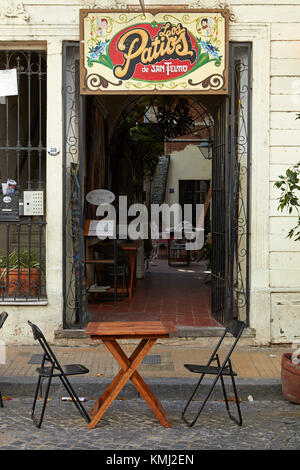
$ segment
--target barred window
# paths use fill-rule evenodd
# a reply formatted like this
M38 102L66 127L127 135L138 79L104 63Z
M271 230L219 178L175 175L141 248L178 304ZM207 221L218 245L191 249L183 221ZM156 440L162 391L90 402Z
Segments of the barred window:
M42 300L46 298L45 278L45 200L46 178L46 52L29 50L1 50L0 55L0 70L16 69L18 94L14 96L0 97L0 255L0 301L23 302Z

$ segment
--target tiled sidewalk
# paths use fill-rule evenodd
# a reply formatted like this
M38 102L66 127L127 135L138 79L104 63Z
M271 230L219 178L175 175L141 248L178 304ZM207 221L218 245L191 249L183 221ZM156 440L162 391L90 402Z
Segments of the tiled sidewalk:
M208 348L192 346L185 347L184 344L177 346L157 344L152 349L146 359L147 363L142 363L139 369L144 377L182 378L194 376L184 368L184 363L206 363L214 345ZM275 348L239 347L232 355L233 365L238 374L239 378L270 379L280 379L281 354L290 350L286 348ZM53 348L62 364L73 363L81 363L90 369L89 377L113 377L120 368L111 355L101 343L94 346L63 347L58 345ZM8 346L6 354L6 365L0 365L0 376L5 377L31 377L36 375L35 370L38 365L29 363L33 355L39 355L43 352L38 346ZM134 345L125 345L125 351L128 353L134 349Z
M220 326L211 316L211 307L210 303L211 293L211 285L207 282L208 277L205 271L207 262L192 263L188 266L169 267L166 259L159 259L150 263L150 269L146 272L143 280L137 280L134 294L131 300L127 299L120 300L115 306L112 301L101 302L91 298L89 304L90 321L109 321L113 318L119 321L157 320L164 321L173 321L177 326L208 327Z

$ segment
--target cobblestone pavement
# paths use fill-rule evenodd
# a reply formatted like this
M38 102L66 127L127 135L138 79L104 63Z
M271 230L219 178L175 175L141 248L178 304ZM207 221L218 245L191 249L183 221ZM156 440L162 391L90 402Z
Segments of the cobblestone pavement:
M31 398L22 398L4 402L4 408L0 410L0 449L50 449L137 450L141 449L162 450L243 449L243 450L276 449L300 449L300 406L285 402L256 401L241 403L244 421L243 427L239 427L228 418L223 402L210 402L194 427L189 429L180 418L183 401L162 401L163 405L166 410L172 427L168 429L163 428L158 422L143 400L116 400L95 429L87 430L85 421L81 417L72 403L61 402L57 399L49 400L42 429L36 429L30 418ZM89 410L93 402L89 401L85 404Z

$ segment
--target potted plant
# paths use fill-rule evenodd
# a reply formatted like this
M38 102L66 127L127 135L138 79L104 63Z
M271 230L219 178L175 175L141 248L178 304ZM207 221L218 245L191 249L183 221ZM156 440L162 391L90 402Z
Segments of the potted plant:
M293 353L285 353L282 355L281 368L281 372L282 392L284 397L289 401L295 403L300 404L300 361L297 354Z
M38 295L40 284L40 277L42 268L39 256L34 252L30 252L27 250L23 250L18 253L18 250L14 250L9 253L8 260L6 254L0 254L0 295L12 297L35 297Z
M282 211L286 208L290 214L294 211L293 210L297 212L297 223L289 232L287 236L296 241L300 241L300 202L299 198L300 184L300 161L295 165L287 169L285 175L280 175L278 180L274 184L281 192L278 209ZM285 353L282 355L281 368L282 391L285 398L291 402L300 404L300 360L298 357L298 353L300 356L300 349L293 353ZM300 114L296 117L300 119Z

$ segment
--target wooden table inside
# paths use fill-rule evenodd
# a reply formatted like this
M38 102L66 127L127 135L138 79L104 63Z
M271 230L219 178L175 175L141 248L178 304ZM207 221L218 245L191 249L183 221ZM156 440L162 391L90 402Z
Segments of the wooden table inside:
M173 322L148 321L144 322L92 322L88 323L85 334L96 340L101 339L105 345L119 364L121 368L119 372L105 391L100 398L98 398L91 412L92 418L87 428L94 428L106 411L116 398L127 382L130 379L137 390L144 399L157 418L165 428L171 427L166 418L166 414L160 402L154 395L150 389L136 369L141 363L157 340L160 338L169 338L170 334L175 333L176 329ZM117 341L119 339L139 339L141 340L129 358L127 356Z
M134 291L135 283L136 266L137 258L137 247L135 243L124 243L126 242L120 244L121 247L127 255L129 260L130 271L130 275L128 288L128 292L129 300L131 300ZM115 262L114 259L103 259L86 259L84 264L99 265L114 265ZM84 234L88 237L88 232L90 220L87 219ZM101 245L105 246L104 242L99 240L94 244L90 247ZM127 289L119 288L116 290L121 293ZM108 291L113 292L115 289L111 289Z

